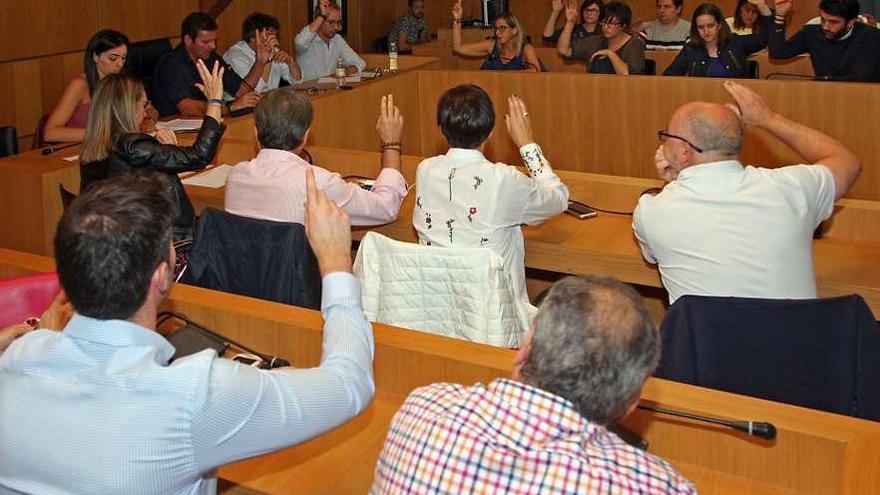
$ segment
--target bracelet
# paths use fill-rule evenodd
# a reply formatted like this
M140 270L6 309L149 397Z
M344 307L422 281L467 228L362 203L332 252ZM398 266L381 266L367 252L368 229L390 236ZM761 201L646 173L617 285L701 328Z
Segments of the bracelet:
M394 141L390 142L382 143L382 147L383 149L387 147L399 147L403 144L399 141Z
M455 24L460 24L462 23L462 19L460 18L457 19L455 18L452 19L454 25Z
M208 105L223 105L223 100L221 99L208 99L207 101Z

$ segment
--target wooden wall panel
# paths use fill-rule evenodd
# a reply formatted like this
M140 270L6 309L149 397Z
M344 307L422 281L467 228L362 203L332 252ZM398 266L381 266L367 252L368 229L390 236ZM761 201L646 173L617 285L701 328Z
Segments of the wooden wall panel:
M116 29L122 31L133 41L179 36L181 23L185 16L191 12L198 10L199 5L197 0L100 0L100 16L102 28Z
M665 128L672 113L680 104L695 100L726 102L731 100L723 89L721 80L653 77L621 77L579 74L512 74L460 71L424 71L420 73L421 123L421 152L425 157L445 152L447 146L434 123L434 108L442 92L455 85L467 83L478 84L488 92L495 103L496 131L487 145L487 154L491 159L519 164L520 159L504 128L503 121L507 96L511 94L521 95L529 106L536 139L543 147L552 163L562 169L638 177L655 177L653 157L657 145L656 130ZM790 118L821 130L844 142L859 156L864 165L860 179L847 196L851 198L880 200L880 149L876 145L876 137L880 132L880 124L869 113L842 111L848 108L874 108L880 105L880 94L873 85L840 83L822 84L805 81L749 81L743 83L758 90L774 109ZM765 166L798 163L803 160L783 144L763 133L748 131L742 154L745 162Z
M7 0L0 9L0 62L5 61L16 60L83 49L91 35L98 29L99 21L96 15L98 0L39 0L17 1Z

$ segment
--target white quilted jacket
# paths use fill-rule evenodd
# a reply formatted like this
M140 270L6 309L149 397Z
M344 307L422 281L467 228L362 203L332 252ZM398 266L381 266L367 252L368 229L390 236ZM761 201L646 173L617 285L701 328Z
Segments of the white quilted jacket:
M503 347L520 347L536 309L525 298L517 301L510 275L505 272L502 258L489 248L450 248L434 247L396 241L374 232L368 232L361 242L354 266L354 273L361 280L364 312L371 321Z

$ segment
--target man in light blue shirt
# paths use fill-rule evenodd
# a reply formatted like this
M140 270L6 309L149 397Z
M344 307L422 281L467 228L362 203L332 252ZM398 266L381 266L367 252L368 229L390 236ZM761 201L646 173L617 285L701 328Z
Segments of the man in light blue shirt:
M294 41L298 62L302 71L302 80L308 81L335 74L339 59L343 61L348 75L355 74L365 69L366 63L348 44L342 36L338 34L341 29L341 11L331 0L321 0L315 12L314 20L303 28L296 36Z
M155 330L157 310L171 291L174 253L171 242L175 203L165 179L156 175L122 175L96 185L79 198L60 221L55 242L58 276L77 313L61 333L37 329L15 340L0 358L0 494L210 494L216 493L215 470L223 464L295 445L337 426L366 408L375 390L372 375L373 337L361 308L359 283L351 274L349 217L315 189L314 176L307 172L307 233L323 277L322 313L325 320L322 363L318 368L263 371L219 357L209 350L167 363L175 349Z

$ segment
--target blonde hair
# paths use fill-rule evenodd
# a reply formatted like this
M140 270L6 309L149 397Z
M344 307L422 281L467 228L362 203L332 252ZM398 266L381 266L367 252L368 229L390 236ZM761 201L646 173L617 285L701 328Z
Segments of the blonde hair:
M129 75L115 74L107 76L98 83L91 100L85 135L80 156L81 163L91 163L105 159L116 150L115 140L119 135L138 132L138 127L136 115L138 101L144 92L144 87L136 77Z
M521 22L516 16L509 12L505 12L498 15L495 19L495 21L500 19L505 21L511 28L515 28L517 30L517 34L515 38L516 48L517 55L521 52L526 40L526 35Z

